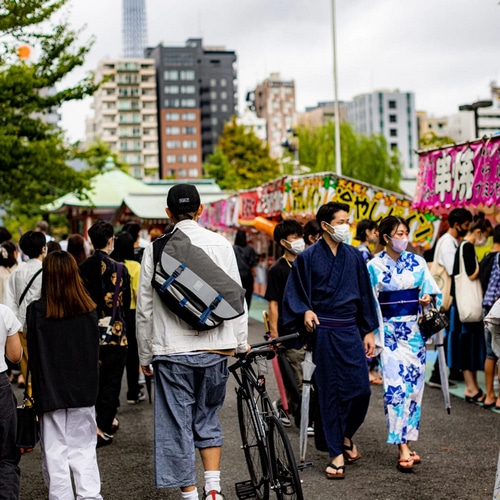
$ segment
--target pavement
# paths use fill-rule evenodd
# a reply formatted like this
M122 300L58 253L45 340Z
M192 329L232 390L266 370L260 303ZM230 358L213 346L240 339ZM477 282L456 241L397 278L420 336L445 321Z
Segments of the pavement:
M500 444L500 416L478 405L467 403L455 394L463 396L463 389L452 390L451 415L446 414L441 391L426 387L424 394L420 437L413 447L422 458L422 463L414 468L414 472L403 474L396 469L397 451L396 446L386 444L387 432L384 415L382 386L372 386L372 396L366 421L353 439L362 455L361 460L347 467L345 480L329 481L325 478L324 469L328 461L328 454L315 450L313 437L309 439L307 458L315 464L301 473L305 500L349 499L398 500L437 500L442 499L473 500L492 499ZM133 406L126 403L126 383L124 378L119 412L120 428L112 445L97 450L103 498L120 500L181 499L178 489L154 489L153 445L153 405L146 402ZM225 405L220 413L225 442L222 461L222 486L227 500L236 499L234 483L249 479L240 442L234 380L229 380ZM48 495L42 479L40 445L33 452L21 458L21 499L46 499ZM262 311L266 306L265 300L255 298L250 312L249 329L249 342L253 343L261 340L263 334ZM287 430L294 450L298 456L298 430L293 426ZM277 398L278 393L270 365L267 385L271 396ZM199 489L204 485L201 462L198 456L197 463ZM14 388L19 402L22 396L21 389Z

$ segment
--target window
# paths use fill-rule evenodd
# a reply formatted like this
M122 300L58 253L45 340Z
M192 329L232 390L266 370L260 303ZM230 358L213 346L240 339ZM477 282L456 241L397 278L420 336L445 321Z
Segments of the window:
M183 94L195 94L195 89L196 89L194 85L184 85L180 87L180 93Z
M147 155L149 156L145 156L144 159L145 164L150 165L156 165L157 163L157 158L156 154L155 156Z
M183 80L191 81L195 80L195 71L193 70L184 70L180 71L180 79Z
M198 161L198 156L195 154L192 154L188 155L188 162L191 163L197 163Z
M389 99L388 104L389 109L396 109L397 106L395 105L397 104L395 100L390 100Z
M179 86L177 85L168 85L164 86L164 93L167 94L178 94L179 92Z
M391 143L390 146L391 150L393 151L398 149L398 147L397 143Z
M154 102L143 102L142 104L143 109L152 109L156 107Z
M153 142L144 142L143 149L148 150L156 149L156 144Z
M198 177L198 169L196 168L190 168L189 171L189 177L194 178Z
M185 135L192 135L196 134L196 127L192 126L188 126L186 127L182 127L182 133Z
M222 87L226 87L227 85L227 80L223 78L223 79L220 80L220 86Z
M217 117L212 117L211 120L211 124L214 126L218 125L218 121Z
M186 140L182 141L182 147L185 149L192 149L197 147L197 141L195 140Z
M113 95L115 94L115 90L113 89L106 89L106 95Z
M167 155L166 158L166 162L170 164L175 163L176 163L176 155Z
M181 107L189 108L191 107L195 107L196 105L196 100L194 99L181 99Z
M216 113L218 110L217 104L211 104L210 106L210 110L212 113Z
M133 176L138 179L142 178L142 169L140 168L134 168L133 172Z
M221 61L217 59L214 59L210 60L210 65L213 67L220 67L221 65Z
M225 104L221 104L221 112L226 113L228 110L228 106Z
M144 115L142 119L144 123L145 122L151 122L156 121L156 118L154 114L152 115ZM140 119L138 120L133 120L135 121L139 121L140 123Z
M184 168L182 168L177 171L178 178L179 177L186 177L186 169Z
M115 103L113 102L107 102L105 108L108 109L115 109Z
M217 98L217 92L213 91L211 91L210 94L210 99L212 100L216 100Z
M397 137L397 129L390 129L390 136L393 137Z
M397 115L392 114L390 115L389 116L389 122L392 123L396 123L397 121Z
M178 155L177 159L178 163L187 163L187 156L185 155Z
M175 177L175 170L173 169L168 169L166 172L167 177Z
M142 77L141 75L141 82L150 82L152 81L152 77L143 75Z
M182 113L182 120L187 121L196 121L196 113Z
M178 70L168 70L164 71L164 79L166 80L177 81L179 76L179 74Z
M142 89L141 94L144 95L154 95L154 89Z
M180 127L176 126L168 126L170 127L166 127L166 135L176 135L180 134Z
M223 100L227 99L227 92L223 91L221 92L220 93L220 98Z
M165 99L164 102L164 106L168 108L176 108L180 107L180 100L178 99Z
M166 113L165 116L166 121L178 121L179 119L179 113Z
M210 87L216 87L217 85L217 83L216 79L210 79Z
M169 149L180 149L181 145L180 141L176 140L170 140L166 141L166 148Z

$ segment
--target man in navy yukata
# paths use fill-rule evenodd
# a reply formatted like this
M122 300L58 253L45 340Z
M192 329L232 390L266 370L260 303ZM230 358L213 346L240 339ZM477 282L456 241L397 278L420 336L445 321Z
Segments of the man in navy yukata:
M331 201L319 208L316 217L322 231L322 239L297 256L291 271L285 291L283 310L285 324L292 323L301 324L314 338L315 383L317 388L320 413L330 460L325 472L328 479L344 479L345 464L357 461L361 456L352 441L353 436L363 422L367 412L371 393L366 358L374 355L375 345L373 332L378 326L376 307L366 266L361 253L355 248L344 243L349 234L348 205Z

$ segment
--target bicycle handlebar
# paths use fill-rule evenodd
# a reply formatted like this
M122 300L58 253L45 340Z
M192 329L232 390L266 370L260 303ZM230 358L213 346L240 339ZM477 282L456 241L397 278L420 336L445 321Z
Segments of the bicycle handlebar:
M275 338L262 342L250 345L251 349L258 348L266 346L274 346L277 344L298 338L299 337L299 333L295 333Z

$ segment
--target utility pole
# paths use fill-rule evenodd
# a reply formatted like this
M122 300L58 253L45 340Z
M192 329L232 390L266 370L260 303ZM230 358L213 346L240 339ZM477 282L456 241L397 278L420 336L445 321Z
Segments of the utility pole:
M341 159L340 129L340 109L338 95L337 61L336 44L336 34L335 11L335 0L332 0L332 27L333 49L333 75L334 79L335 119L335 155L336 173L338 176L342 176Z

